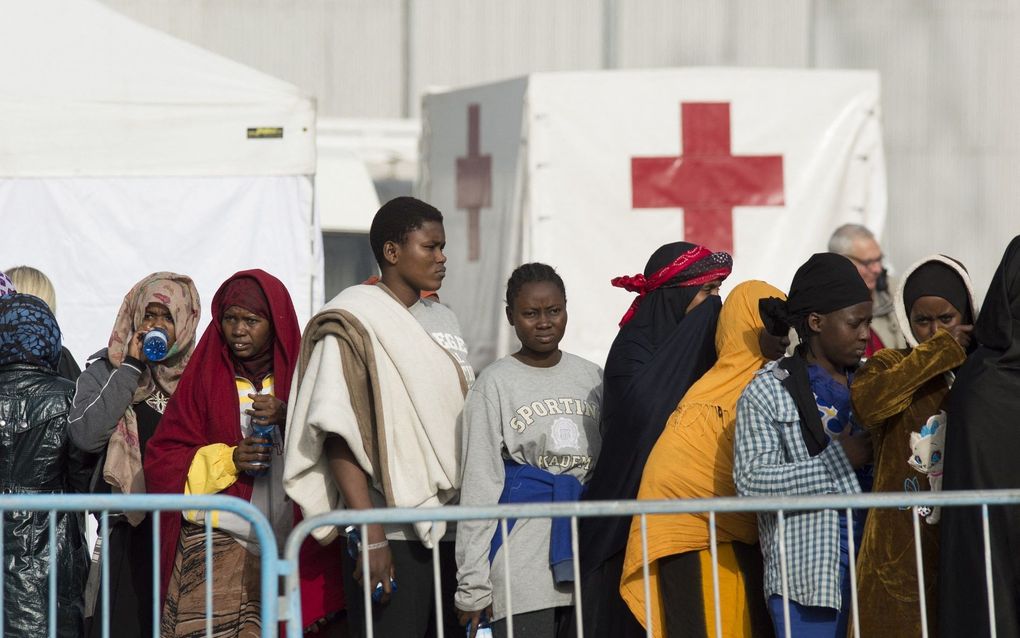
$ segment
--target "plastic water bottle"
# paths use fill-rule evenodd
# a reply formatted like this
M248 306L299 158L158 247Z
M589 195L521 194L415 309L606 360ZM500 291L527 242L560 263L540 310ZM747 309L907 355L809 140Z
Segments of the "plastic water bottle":
M275 424L263 424L251 423L251 436L266 439L270 442L265 444L259 444L265 448L272 448L274 439L275 428ZM247 472L250 476L259 477L264 476L269 472L270 462L256 462L252 464L257 466L261 469Z
M161 328L154 328L146 333L143 339L143 351L147 360L154 362L161 361L167 356L168 350L168 333Z
M479 623L476 629L475 638L492 638L493 634L487 615L483 612L479 619ZM472 627L472 623L469 622L466 626L465 629L466 638L470 638Z
M362 543L360 533L356 527L352 526L347 526L345 530L347 551L350 557L356 561L360 554ZM379 581L371 594L371 598L374 603L380 603L384 592L383 584ZM396 593L398 590L396 579L390 578L391 593Z

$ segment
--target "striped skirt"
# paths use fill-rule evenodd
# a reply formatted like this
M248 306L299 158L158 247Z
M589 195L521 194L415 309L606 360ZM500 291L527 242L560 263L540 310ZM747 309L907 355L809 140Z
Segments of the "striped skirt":
M223 637L258 638L261 628L260 613L261 609L260 572L259 558L250 553L227 533L213 529L212 534L213 549L212 618L212 636ZM183 521L181 533L161 621L161 637L166 638L196 638L206 636L206 599L205 526Z

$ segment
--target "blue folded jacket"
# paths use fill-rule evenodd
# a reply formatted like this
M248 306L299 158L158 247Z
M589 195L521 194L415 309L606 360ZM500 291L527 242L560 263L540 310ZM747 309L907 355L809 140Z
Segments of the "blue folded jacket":
M521 464L508 460L504 460L505 480L499 503L565 502L578 501L583 493L584 487L576 477L564 474L554 474L530 465ZM574 581L570 520L566 518L553 518L551 527L550 550L550 565L556 583L570 582ZM489 559L490 565L503 542L501 527L498 523L490 545ZM507 520L507 534L511 532L516 520L511 518Z

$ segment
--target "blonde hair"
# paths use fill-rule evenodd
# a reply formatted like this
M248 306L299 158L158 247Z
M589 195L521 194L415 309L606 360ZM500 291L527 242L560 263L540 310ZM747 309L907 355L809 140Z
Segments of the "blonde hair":
M51 281L44 273L30 266L17 266L6 271L6 275L12 282L19 293L33 295L43 300L54 314L56 314L56 297L54 288Z

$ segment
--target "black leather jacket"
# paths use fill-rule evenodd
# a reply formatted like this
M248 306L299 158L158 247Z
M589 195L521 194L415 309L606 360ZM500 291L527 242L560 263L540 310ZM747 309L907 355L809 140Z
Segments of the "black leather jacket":
M7 494L86 492L94 459L71 445L67 432L67 417L74 392L73 383L44 368L22 364L0 365L0 492ZM46 636L48 628L48 574L50 550L48 512L6 511L3 516L4 635L15 637ZM84 531L83 513L57 513L56 530L58 635L62 637L81 636L83 632L83 597L89 560Z

